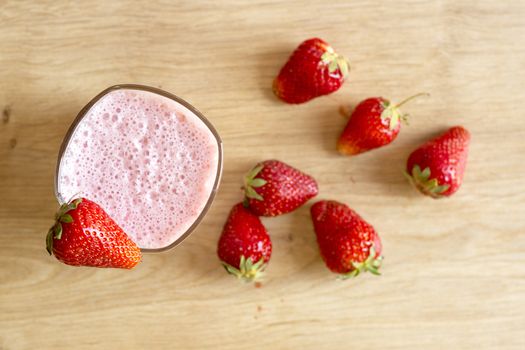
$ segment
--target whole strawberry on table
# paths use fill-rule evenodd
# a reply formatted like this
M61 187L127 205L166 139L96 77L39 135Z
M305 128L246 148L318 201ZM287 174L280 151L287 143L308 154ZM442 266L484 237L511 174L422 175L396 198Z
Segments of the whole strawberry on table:
M245 193L245 206L249 208L254 214L261 216L275 216L288 213L300 207L310 199L316 196L318 192L318 185L314 178L307 174L279 160L267 160L259 163L247 173L244 179L243 189Z
M344 279L358 276L363 272L369 272L375 275L379 275L379 269L383 260L381 239L373 227L354 211L344 204L336 201L323 200L314 204L311 208L311 215L321 256L329 269Z
M272 251L272 242L264 226L258 217L244 207L243 203L239 203L233 207L225 224L219 240L217 252L220 259L227 272L246 282L258 280L261 277L270 259Z
M402 122L407 122L407 115L400 112L400 107L411 100L420 96L427 95L427 93L420 93L407 98L399 103L395 104L385 98L379 97L368 98L360 102L350 116L345 108L341 109L342 113L349 119L337 143L337 148L340 153L346 155L356 155L374 149L388 145L396 139L400 131Z
M411 153L407 161L406 176L415 187L423 194L436 199L450 196L456 192L460 187L462 183L467 161L470 138L470 134L467 129L461 126L457 126L451 128L441 135L427 142Z
M275 95L284 102L292 104L297 104L306 102L316 97L329 94L336 91L340 88L347 77L350 69L349 62L345 57L340 55L326 42L319 38L314 38L303 41L299 46L292 54L275 79L273 83L273 90Z

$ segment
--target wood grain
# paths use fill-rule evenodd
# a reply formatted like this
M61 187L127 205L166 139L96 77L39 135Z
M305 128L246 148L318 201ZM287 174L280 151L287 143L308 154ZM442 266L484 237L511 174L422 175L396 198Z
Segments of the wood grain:
M525 75L525 1L331 1L121 1L78 1L0 1L0 210L0 349L239 349L254 348L297 349L525 349L525 182L525 125L521 108ZM45 254L44 237L56 207L52 188L57 151L67 127L81 107L102 89L117 83L142 83L162 88L183 97L199 108L216 125L225 143L225 166L222 187L212 210L195 233L179 247L167 253L147 256L133 272L65 267ZM384 241L386 259L382 277L365 276L346 282L336 280L319 259L307 206L290 215L264 221L273 238L275 252L262 288L239 284L222 271L215 255L216 242L228 210L239 198L240 176L254 163L265 158L280 158L314 175L320 183L320 197L345 201L376 226ZM335 94L298 106L284 105L271 96L271 80L297 43L313 36L322 37L352 59L351 79ZM455 124L465 125L474 135L463 189L449 200L433 201L418 195L405 183L401 171L409 152L421 142ZM380 95L397 100L423 90L433 95L405 107L412 121L392 146L350 159L336 155L333 144L345 121L336 113L340 104L354 105L365 97Z

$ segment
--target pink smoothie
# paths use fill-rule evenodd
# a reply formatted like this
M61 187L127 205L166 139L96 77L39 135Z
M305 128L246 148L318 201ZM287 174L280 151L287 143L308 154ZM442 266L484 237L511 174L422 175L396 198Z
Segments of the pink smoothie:
M190 110L176 101L155 93L131 89L120 89L109 92L96 102L79 123L70 139L59 166L57 185L57 191L62 200L66 201L79 195L97 202L141 248L154 249L166 247L183 235L198 218L211 195L218 172L220 148L217 139L204 122Z

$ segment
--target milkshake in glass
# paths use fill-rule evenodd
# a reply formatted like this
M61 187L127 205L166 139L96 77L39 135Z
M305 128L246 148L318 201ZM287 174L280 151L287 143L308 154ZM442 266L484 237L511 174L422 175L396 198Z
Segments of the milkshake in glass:
M78 196L87 198L99 204L144 251L158 251L170 248L182 241L195 227L205 214L217 190L222 169L222 146L219 136L210 123L189 104L177 97L158 89L136 85L122 85L109 88L96 97L82 110L66 136L59 156L55 186L57 198L62 203Z

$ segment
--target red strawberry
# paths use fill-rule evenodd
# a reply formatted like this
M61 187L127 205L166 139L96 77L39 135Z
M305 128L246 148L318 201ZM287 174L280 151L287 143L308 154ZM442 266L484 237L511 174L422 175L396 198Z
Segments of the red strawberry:
M332 272L340 274L342 278L354 277L365 271L378 275L382 260L382 247L380 238L372 226L365 221L354 211L344 204L334 201L323 201L316 202L311 208L311 214L321 255L327 266Z
M245 192L245 204L254 214L262 216L275 216L291 212L299 207L318 193L318 187L316 181L310 176L278 160L268 160L258 164L245 176L243 188Z
M79 198L62 205L56 215L56 222L47 235L46 243L49 254L54 254L57 259L69 265L80 266L106 267L131 269L141 261L141 252L139 248L107 214L99 205L85 198Z
M226 222L218 243L218 255L227 272L237 277L246 281L252 281L258 279L261 275L270 259L272 251L272 244L269 236L265 228L258 217L246 209L241 202L233 207Z
M417 94L406 99L400 103L395 105L388 100L381 97L369 98L359 103L351 115L349 120L337 143L337 148L340 153L347 155L354 155L387 145L395 140L400 130L401 120L406 121L406 116L401 113L399 107L414 98L425 94Z
M468 155L468 150L470 139L470 134L466 129L461 126L456 126L451 128L440 136L426 143L411 153L407 162L406 175L417 189L424 194L434 198L440 198L451 195L458 190L462 182Z
M321 39L317 38L313 38L303 42L292 54L285 65L283 66L273 84L273 90L276 96L285 102L295 104L306 102L316 97L329 94L339 89L347 76L349 71L349 64L346 58L337 54L330 45Z

